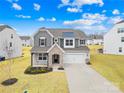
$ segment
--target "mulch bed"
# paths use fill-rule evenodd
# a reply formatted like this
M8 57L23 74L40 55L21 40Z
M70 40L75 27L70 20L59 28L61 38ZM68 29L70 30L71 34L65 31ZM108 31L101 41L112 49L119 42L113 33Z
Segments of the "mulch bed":
M19 80L15 78L12 78L8 79L2 82L1 84L5 86L7 86L15 84L15 83Z

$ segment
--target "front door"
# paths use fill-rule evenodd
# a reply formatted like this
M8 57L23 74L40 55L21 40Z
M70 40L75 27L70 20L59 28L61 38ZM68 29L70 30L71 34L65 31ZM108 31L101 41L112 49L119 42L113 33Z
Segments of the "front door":
M52 57L52 63L55 64L59 64L60 58L61 57L57 54L54 54Z

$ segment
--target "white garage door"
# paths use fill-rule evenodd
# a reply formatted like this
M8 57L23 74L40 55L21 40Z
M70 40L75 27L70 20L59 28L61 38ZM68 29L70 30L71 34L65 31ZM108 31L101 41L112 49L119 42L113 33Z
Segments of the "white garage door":
M64 59L63 57L64 61L63 59L64 63L85 63L86 55L86 53L66 53L65 55L64 53Z

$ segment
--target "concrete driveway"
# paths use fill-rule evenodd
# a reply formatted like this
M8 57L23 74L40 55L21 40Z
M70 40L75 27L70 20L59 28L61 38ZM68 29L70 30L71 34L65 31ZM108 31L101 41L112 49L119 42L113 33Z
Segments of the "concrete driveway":
M69 89L70 93L123 93L120 90L113 85L107 80L100 75L98 73L88 66L84 64L65 64L65 70L66 74L69 87Z

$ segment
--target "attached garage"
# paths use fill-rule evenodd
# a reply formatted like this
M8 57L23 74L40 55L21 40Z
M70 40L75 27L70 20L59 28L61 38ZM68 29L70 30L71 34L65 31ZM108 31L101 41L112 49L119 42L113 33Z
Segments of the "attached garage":
M87 58L88 58L88 57L87 53L66 53L64 54L63 63L85 63Z

